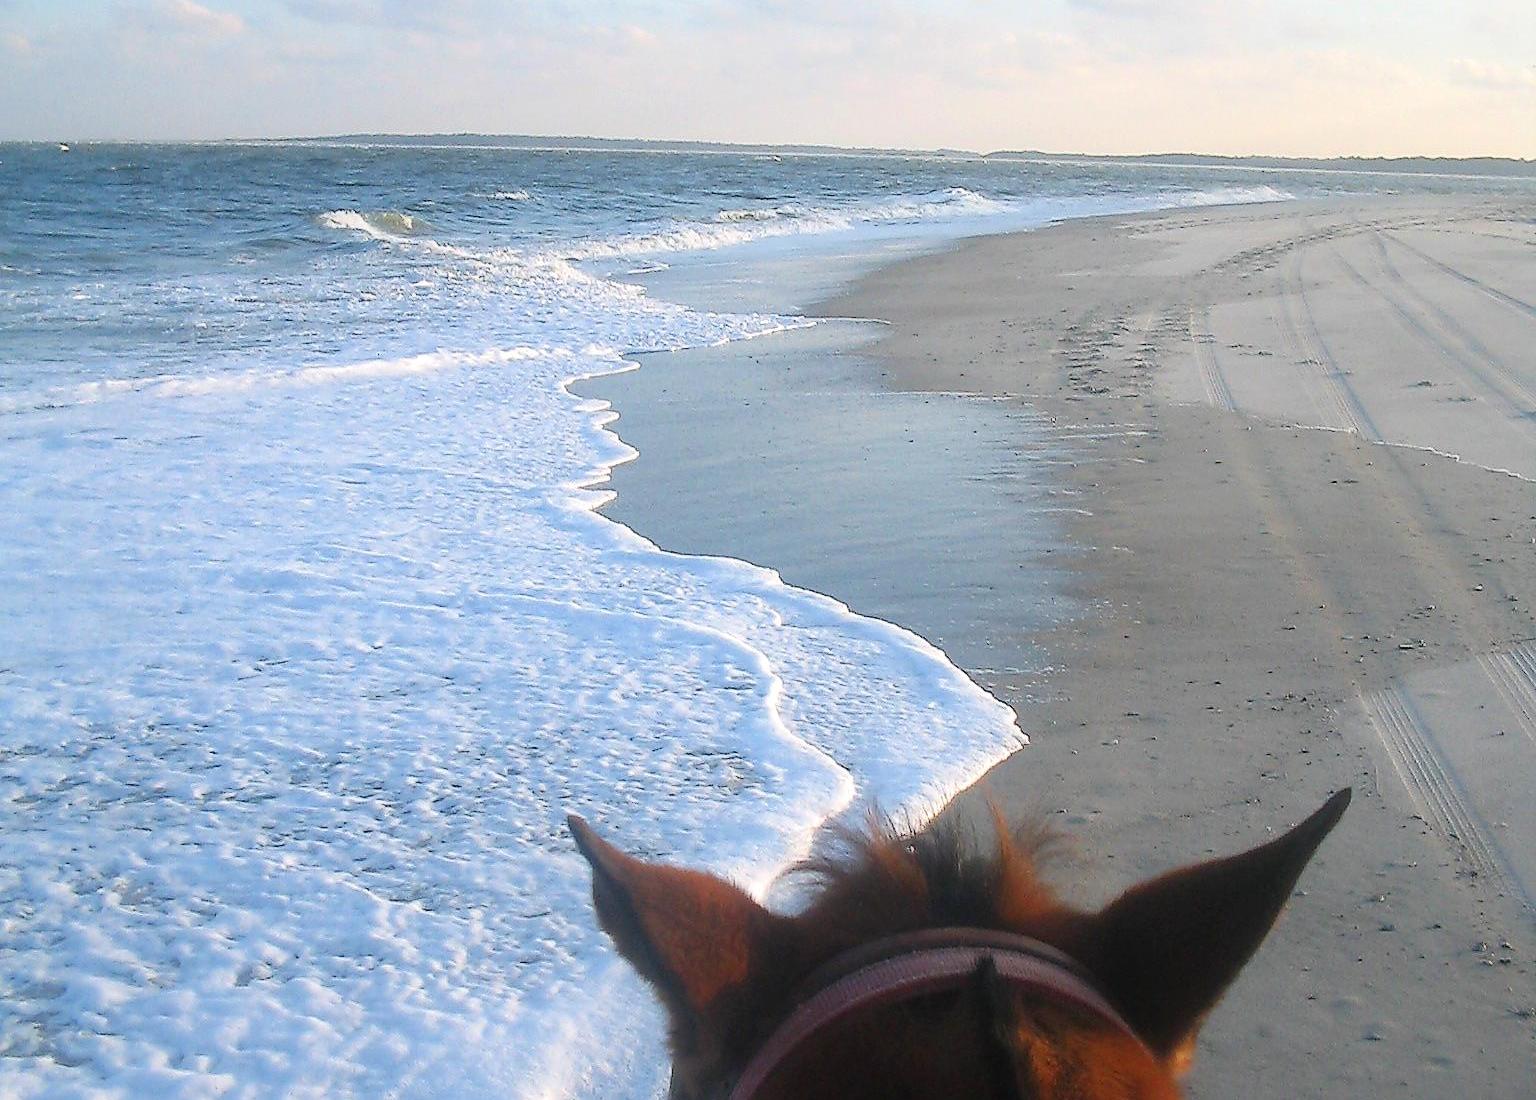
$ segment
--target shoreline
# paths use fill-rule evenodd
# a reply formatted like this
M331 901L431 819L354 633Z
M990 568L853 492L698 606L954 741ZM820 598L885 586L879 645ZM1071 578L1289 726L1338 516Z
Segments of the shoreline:
M1207 1026L1191 1084L1192 1095L1254 1095L1296 1053L1314 1056L1303 1072L1289 1067L1277 1096L1381 1088L1375 1066L1420 1067L1393 1086L1395 1095L1516 1095L1536 1062L1536 1035L1521 1014L1531 1002L1531 818L1517 809L1533 759L1517 705L1490 719L1499 685L1466 672L1529 649L1536 578L1529 547L1535 512L1528 482L1381 440L1424 446L1443 430L1494 455L1536 460L1536 444L1518 406L1494 407L1495 387L1472 375L1461 382L1483 418L1462 425L1401 398L1455 385L1435 307L1468 313L1458 283L1420 264L1407 316L1400 300L1341 300L1322 263L1363 266L1384 236L1427 221L1462 245L1455 222L1491 205L1417 201L1164 215L974 242L957 253L884 269L823 309L843 316L878 311L893 324L872 351L900 385L1027 395L1046 412L1092 423L1138 421L1148 434L1083 449L1066 474L1091 507L1069 518L1081 598L1100 612L1067 628L1055 642L1070 658L1020 720L1034 742L953 802L950 813L977 816L984 791L1007 805L1049 796L1066 812L1069 836L1096 856L1085 884L1098 901L1148 873L1242 847L1302 816L1336 787L1354 784L1358 801L1302 885L1313 901L1296 904ZM1472 339L1481 350L1514 348L1522 321L1484 311ZM1028 303L977 286L979 272L995 286L1007 275L1031 288ZM1322 375L1321 395L1270 377L1278 369ZM1311 346L1293 343L1297 297L1313 312ZM1349 420L1350 432L1287 427L1323 413ZM1411 277L1388 269L1371 283L1392 293ZM1470 741L1507 741L1501 758ZM1524 364L1506 350L1501 366L1512 374ZM1347 387L1335 413L1327 386ZM1295 275L1304 259L1325 273Z
M813 314L884 320L875 338L838 360L885 392L976 405L1033 408L1065 432L1057 468L1081 505L1057 511L1069 545L1045 559L1062 563L1073 600L1094 612L1044 624L1006 615L1021 553L984 534L967 555L993 567L973 607L998 609L985 631L989 665L930 634L933 607L892 618L937 643L982 686L1013 706L1031 740L945 811L974 816L984 792L1060 824L1084 855L1061 879L1069 900L1096 904L1141 876L1248 845L1304 815L1336 787L1354 784L1357 804L1303 881L1303 893L1205 1029L1190 1095L1291 1096L1354 1089L1512 1096L1536 1061L1530 888L1518 769L1536 743L1465 671L1505 672L1504 693L1519 703L1524 639L1536 637L1530 484L1430 453L1370 441L1465 438L1485 451L1536 462L1521 420L1523 313L1497 297L1536 301L1498 261L1528 244L1529 224L1515 199L1378 199L1181 210L1064 223L1020 234L979 238L872 272ZM718 528L710 552L738 550L718 516L674 537L653 503L682 472L629 434L642 416L603 385L621 416L616 430L649 457L615 473L622 521L666 545L695 552L699 529ZM946 493L972 505L994 531L1010 530L1009 472L953 484ZM869 612L872 583L848 569L827 594ZM873 546L866 572L913 567L919 551ZM920 513L936 492L892 482L892 513ZM1318 413L1354 419L1351 432L1283 426L1286 420L1333 428ZM1413 257L1394 238L1457 271L1459 279ZM1479 349L1505 373L1477 375ZM628 510L645 482L654 501Z

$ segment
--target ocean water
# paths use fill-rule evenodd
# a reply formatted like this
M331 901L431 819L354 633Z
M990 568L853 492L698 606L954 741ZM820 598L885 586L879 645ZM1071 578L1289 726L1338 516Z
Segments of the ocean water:
M751 263L763 248L867 257L1081 214L1415 186L1413 180L980 162L947 158L454 148L320 145L0 147L0 735L0 1093L7 1095L656 1097L666 1082L657 1011L591 922L587 873L564 832L563 815L578 811L630 850L712 867L762 893L826 821L874 799L919 821L1018 742L1013 717L922 639L736 561L670 555L595 513L607 471L633 454L606 427L610 411L567 390L573 380L631 369L630 353L747 339L809 323L791 313L713 311L661 301L623 278L640 271Z

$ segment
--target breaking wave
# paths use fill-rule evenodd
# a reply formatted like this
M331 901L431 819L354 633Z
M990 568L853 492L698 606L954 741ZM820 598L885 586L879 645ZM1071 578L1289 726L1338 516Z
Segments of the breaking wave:
M354 210L344 209L325 212L318 217L318 223L327 228L357 231L377 239L394 241L408 239L425 231L425 227L419 218L402 212L390 211L364 213Z
M1298 196L1270 185L1256 185L1241 187L1225 187L1174 194L1172 205L1192 206L1260 203L1293 200Z
M711 250L765 238L844 231L861 227L950 220L1007 213L1017 207L1017 203L988 197L964 187L952 187L922 194L842 205L820 205L794 202L760 206L721 209L707 220L675 220L650 229L598 238L561 250L559 255L572 260L598 260L649 254Z

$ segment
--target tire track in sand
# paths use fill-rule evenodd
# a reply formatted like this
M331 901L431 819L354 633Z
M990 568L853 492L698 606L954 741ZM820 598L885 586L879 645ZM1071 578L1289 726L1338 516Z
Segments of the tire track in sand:
M1369 232L1377 252L1378 262L1394 290L1376 283L1363 274L1340 253L1333 257L1357 283L1382 299L1415 336L1437 352L1441 360L1462 376L1471 378L1476 386L1520 418L1529 418L1536 410L1536 391L1529 388L1504 365L1475 335L1437 304L1412 287L1402 276L1385 249L1383 234L1370 227L1361 227ZM1438 321L1439 333L1431 325ZM1461 343L1460 349L1452 341Z
M1389 233L1389 238L1397 245L1462 282L1473 287L1493 299L1531 318L1536 318L1536 306L1501 290L1444 262L1393 234Z
M1468 620L1477 624L1481 637L1492 639L1500 637L1477 604L1467 602L1463 596L1482 582L1501 599L1510 595L1498 578L1480 578L1471 574L1465 566L1437 546L1432 532L1448 528L1449 524L1418 482L1416 470L1404 460L1405 451L1386 440L1366 410L1323 335L1309 300L1299 257L1288 273L1292 281L1282 292L1287 296L1294 294L1299 303L1300 323L1295 326L1296 338L1317 349L1319 365L1337 389L1338 400L1345 402L1353 414L1356 425L1352 430L1371 442L1385 444L1379 452L1385 460L1379 467L1367 460L1357 464L1357 475L1363 484L1372 486L1376 498L1393 511L1397 522L1412 535L1407 542L1416 571L1428 590L1437 590L1453 598L1433 601L1444 607L1455 599ZM1357 230L1379 231L1380 226L1361 223Z
M1452 844L1473 875L1508 883L1512 881L1495 842L1447 768L1443 764L1409 694L1396 680L1385 689L1360 696L1362 705L1394 768L1426 822L1439 831Z
M1494 834L1475 807L1474 800L1456 778L1435 747L1435 730L1426 723L1401 680L1392 680L1384 690L1358 693L1368 734L1378 743L1420 817L1438 834L1467 876L1506 891L1515 880ZM1257 433L1241 430L1235 426L1224 433L1239 476L1248 484L1251 497L1260 508L1266 531L1292 566L1302 601L1313 606L1339 663L1347 665L1352 658L1342 642L1353 632L1342 610L1349 605L1349 596L1332 582L1308 548L1306 508L1270 471L1274 468L1265 440ZM1404 542L1414 547L1412 568L1422 586L1455 584L1446 562L1429 560L1422 519L1415 517L1406 498L1413 486L1400 483L1407 473L1399 469L1396 476L1364 461L1354 464L1361 484L1398 516L1398 522L1418 529ZM1529 652L1489 656L1526 662L1522 667L1536 677L1536 646ZM1524 683L1536 707L1536 678ZM1430 590L1447 593L1445 586Z
M1307 293L1302 264L1302 242L1297 241L1280 278L1280 316L1282 337L1301 365L1311 367L1322 384L1323 397L1319 411L1321 418L1330 421L1323 426L1341 428L1375 442L1382 442L1382 435L1338 364L1317 322Z
M1480 655L1478 661L1515 716L1522 732L1536 746L1536 642L1523 642L1501 652Z
M1226 377L1217 358L1214 348L1216 340L1209 323L1209 309L1205 306L1193 306L1188 312L1188 333L1208 403L1230 412L1238 411Z

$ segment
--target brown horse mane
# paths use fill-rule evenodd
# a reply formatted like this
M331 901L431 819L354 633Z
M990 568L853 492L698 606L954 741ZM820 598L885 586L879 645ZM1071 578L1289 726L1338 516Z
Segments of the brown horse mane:
M1066 837L1034 818L1012 829L995 805L990 805L991 836L949 818L923 829L913 828L872 810L862 826L834 825L827 846L795 867L789 875L815 893L813 900L802 916L808 939L840 951L846 941L859 944L880 936L936 927L966 927L1020 932L1022 923L1036 923L1042 915L1061 913L1061 904L1039 874L1042 868L1059 860L1066 846Z

